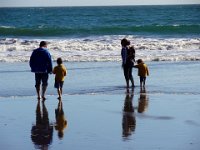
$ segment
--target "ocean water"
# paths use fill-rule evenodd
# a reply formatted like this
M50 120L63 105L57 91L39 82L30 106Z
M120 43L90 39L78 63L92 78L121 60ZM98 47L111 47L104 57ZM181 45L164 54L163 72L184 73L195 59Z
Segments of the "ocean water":
M68 73L64 84L63 91L64 97L68 95L122 95L126 93L125 81L121 67L121 62L66 62L64 63L68 70ZM198 61L176 62L164 61L166 62L147 62L150 72L150 76L147 77L146 85L146 89L148 93L154 95L167 94L174 95L172 94L181 95L200 95L199 84L200 86L200 80L198 79L200 64ZM11 97L24 97L36 96L34 74L30 72L30 68L27 63L0 63L0 98ZM47 93L47 97L50 97L54 95L57 95L57 91L54 87L54 75L49 75L49 81ZM137 75L137 69L133 69L133 75L136 87L135 90L135 94L140 94L139 79Z
M132 6L110 7L68 7L46 8L0 8L0 113L0 148L9 150L18 149L24 150L47 149L79 149L88 150L113 149L117 150L132 149L148 149L153 150L157 149L168 150L172 149L193 150L199 149L199 130L200 125L199 118L200 107L199 99L200 91L199 87L200 83L199 77L200 71L200 5L179 5L175 6ZM57 93L54 87L54 75L50 75L45 104L47 112L43 109L38 113L36 108L38 103L34 85L34 74L30 72L29 58L33 49L37 48L41 39L49 42L48 48L54 60L58 57L62 57L68 70L63 89L63 109L68 123L61 140L58 136L57 130L53 129L49 144L36 143L32 138L32 127L36 126L38 117L43 116L45 124L55 127L56 123L55 110L58 106ZM140 58L144 59L150 70L150 74L147 78L145 91L140 90L137 69L133 69L133 74L136 87L129 92L133 96L127 97L120 55L121 48L120 40L126 36L136 48L136 59ZM125 110L133 106L134 111Z
M200 60L200 5L174 5L170 6L126 6L92 7L72 7L30 8L0 8L0 62L24 62L28 61L33 49L37 48L41 40L46 40L50 43L48 47L52 55L54 61L57 57L61 57L66 61L120 61L120 48L121 50L120 40L125 37L129 39L136 49L136 57L144 59L146 61L173 61Z

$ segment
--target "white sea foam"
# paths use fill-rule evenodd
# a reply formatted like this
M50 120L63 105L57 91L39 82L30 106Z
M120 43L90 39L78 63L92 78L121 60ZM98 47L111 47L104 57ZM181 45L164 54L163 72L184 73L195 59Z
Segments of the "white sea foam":
M6 29L12 28L16 28L13 26L0 26L0 28L8 28Z
M49 43L48 48L54 61L58 57L62 57L66 61L120 61L121 59L120 52L121 54L121 49L120 40L125 36L98 36L100 37L77 38L53 39L46 39ZM136 51L136 59L141 58L147 61L171 61L194 60L200 60L200 38L145 38L130 36L127 37L135 47ZM41 39L32 39L24 40L26 39L8 38L0 39L0 62L21 62L28 61L33 50L33 49L37 48Z

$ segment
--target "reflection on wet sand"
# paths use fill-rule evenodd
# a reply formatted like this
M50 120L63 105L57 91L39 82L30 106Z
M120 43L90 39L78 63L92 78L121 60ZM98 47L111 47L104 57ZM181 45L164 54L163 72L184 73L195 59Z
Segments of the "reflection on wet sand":
M148 103L149 99L147 96L145 87L141 87L143 88L140 88L140 96L138 100L138 113L142 113L145 112L148 107Z
M36 111L36 124L33 124L32 126L31 133L31 137L32 141L37 149L46 150L48 150L49 145L52 143L53 133L53 125L49 123L49 121L48 112L44 102L41 102L42 104L42 108L41 110L40 101L39 99L37 104Z
M134 114L134 109L132 101L133 101L133 93L127 93L124 101L123 115L122 124L123 132L122 130L122 135L124 138L125 139L129 137L132 133L133 132L135 131L136 124L136 120Z
M59 100L57 109L55 109L55 113L56 121L55 130L59 131L58 132L58 136L60 140L61 139L64 137L64 130L67 126L67 121L64 114L62 102L63 101Z

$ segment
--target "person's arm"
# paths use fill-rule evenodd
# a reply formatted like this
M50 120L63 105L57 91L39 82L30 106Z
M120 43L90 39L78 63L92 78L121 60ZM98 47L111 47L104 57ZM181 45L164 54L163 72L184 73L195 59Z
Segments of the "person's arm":
M147 76L149 76L149 70L147 66L146 65Z
M122 61L122 65L126 63L126 57L127 53L126 55L127 51L126 53L126 48L122 48L121 53Z
M33 58L34 52L32 52L29 63L29 65L32 69L33 63Z
M67 74L67 69L65 68L64 72L64 76L68 75Z
M30 57L29 66L31 67L31 71L32 70L34 63L34 59L35 55L34 57L35 53L34 51L33 51Z
M138 68L138 65L135 65L132 67L137 68Z
M51 56L49 52L47 52L48 56L47 54L47 59L48 69L48 73L52 73L52 68L53 68Z

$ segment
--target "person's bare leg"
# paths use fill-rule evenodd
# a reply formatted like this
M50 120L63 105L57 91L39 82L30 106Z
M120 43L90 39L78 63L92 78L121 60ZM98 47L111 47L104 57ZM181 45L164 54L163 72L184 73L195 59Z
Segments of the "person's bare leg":
M126 82L126 88L129 88L129 81L128 68L124 66L123 70L124 68L124 75Z
M45 100L46 100L45 94L46 92L47 86L42 86L42 99Z
M145 87L145 85L146 77L143 82L143 87Z
M127 88L129 88L129 80L127 78L126 81Z
M142 86L143 82L141 80L140 82L140 86L142 89Z
M59 98L58 96L59 101L61 98L61 89L59 87L57 90Z
M40 98L40 86L36 87L37 97L39 101Z
M63 92L62 88L60 88L61 94L61 96Z
M132 87L135 87L133 78L130 78L132 85Z
M129 85L127 85L126 89L126 93L129 93Z
M133 77L131 73L130 75L129 75L132 86L133 88L135 86L134 83Z
M133 77L132 74L132 68L130 68L129 71L129 78L131 82L133 88L135 86L134 83Z

